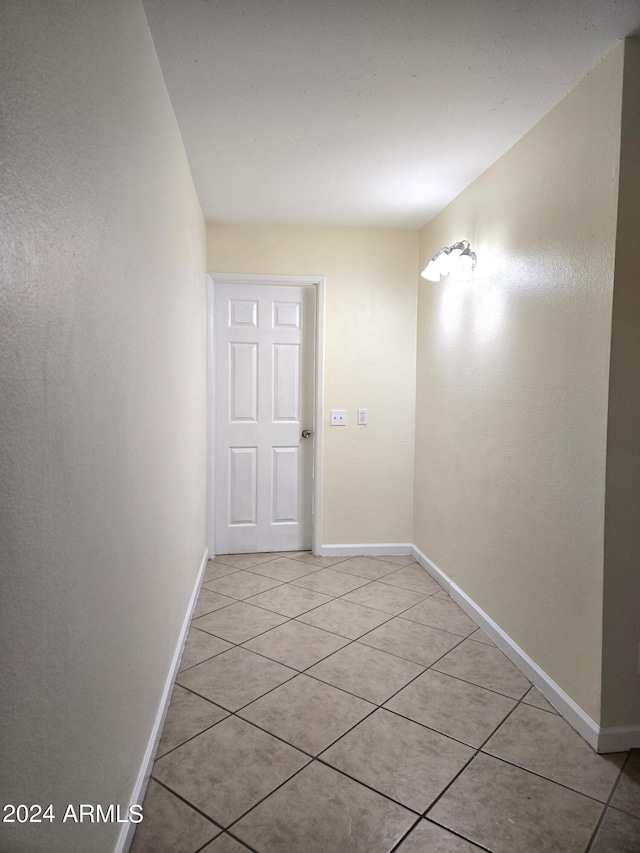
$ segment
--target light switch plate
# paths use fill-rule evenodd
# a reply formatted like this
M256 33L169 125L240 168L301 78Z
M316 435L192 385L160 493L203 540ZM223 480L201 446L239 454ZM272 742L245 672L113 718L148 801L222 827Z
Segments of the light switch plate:
M338 425L341 426L346 425L346 410L330 410L330 425L334 426Z

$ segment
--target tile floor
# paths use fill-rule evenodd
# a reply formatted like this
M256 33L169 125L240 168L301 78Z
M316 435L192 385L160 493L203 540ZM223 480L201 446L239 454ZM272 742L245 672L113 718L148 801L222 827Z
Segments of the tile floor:
M598 757L479 628L417 563L408 557L317 558L299 553L221 556L209 562L167 716L132 853L442 853L537 853L638 853L640 849L640 751Z

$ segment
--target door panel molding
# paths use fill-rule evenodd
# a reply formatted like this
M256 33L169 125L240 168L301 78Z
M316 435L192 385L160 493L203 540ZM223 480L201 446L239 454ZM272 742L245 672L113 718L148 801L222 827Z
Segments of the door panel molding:
M315 289L315 393L312 429L315 437L313 452L312 539L313 554L319 553L322 545L322 484L323 426L322 422L324 381L324 316L325 276L283 276L208 272L207 277L208 376L209 419L208 440L208 534L210 559L216 554L215 531L215 418L216 414L215 311L215 285L244 284L258 285L311 286ZM273 311L273 326L295 328L299 325L300 319L290 303L280 301ZM255 311L250 300L238 300L233 307L233 316L229 316L229 322L236 326L251 326L255 324ZM282 524L287 524L283 517Z

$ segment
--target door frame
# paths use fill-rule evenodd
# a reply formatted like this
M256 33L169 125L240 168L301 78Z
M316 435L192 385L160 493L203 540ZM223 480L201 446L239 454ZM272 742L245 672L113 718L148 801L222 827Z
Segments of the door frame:
M313 456L312 511L312 554L320 554L322 543L322 473L323 443L322 424L324 381L324 316L325 276L263 275L207 272L207 306L208 378L208 471L207 482L208 522L208 547L210 560L215 554L215 426L216 404L215 369L215 285L239 284L299 286L314 286L316 295L315 362L315 398L313 402L314 435Z

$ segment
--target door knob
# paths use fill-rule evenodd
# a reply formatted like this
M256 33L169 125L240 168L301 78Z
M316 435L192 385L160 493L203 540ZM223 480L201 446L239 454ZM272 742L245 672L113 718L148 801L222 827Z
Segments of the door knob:
M311 435L311 431L307 429L304 429L301 434L302 438L309 438Z

